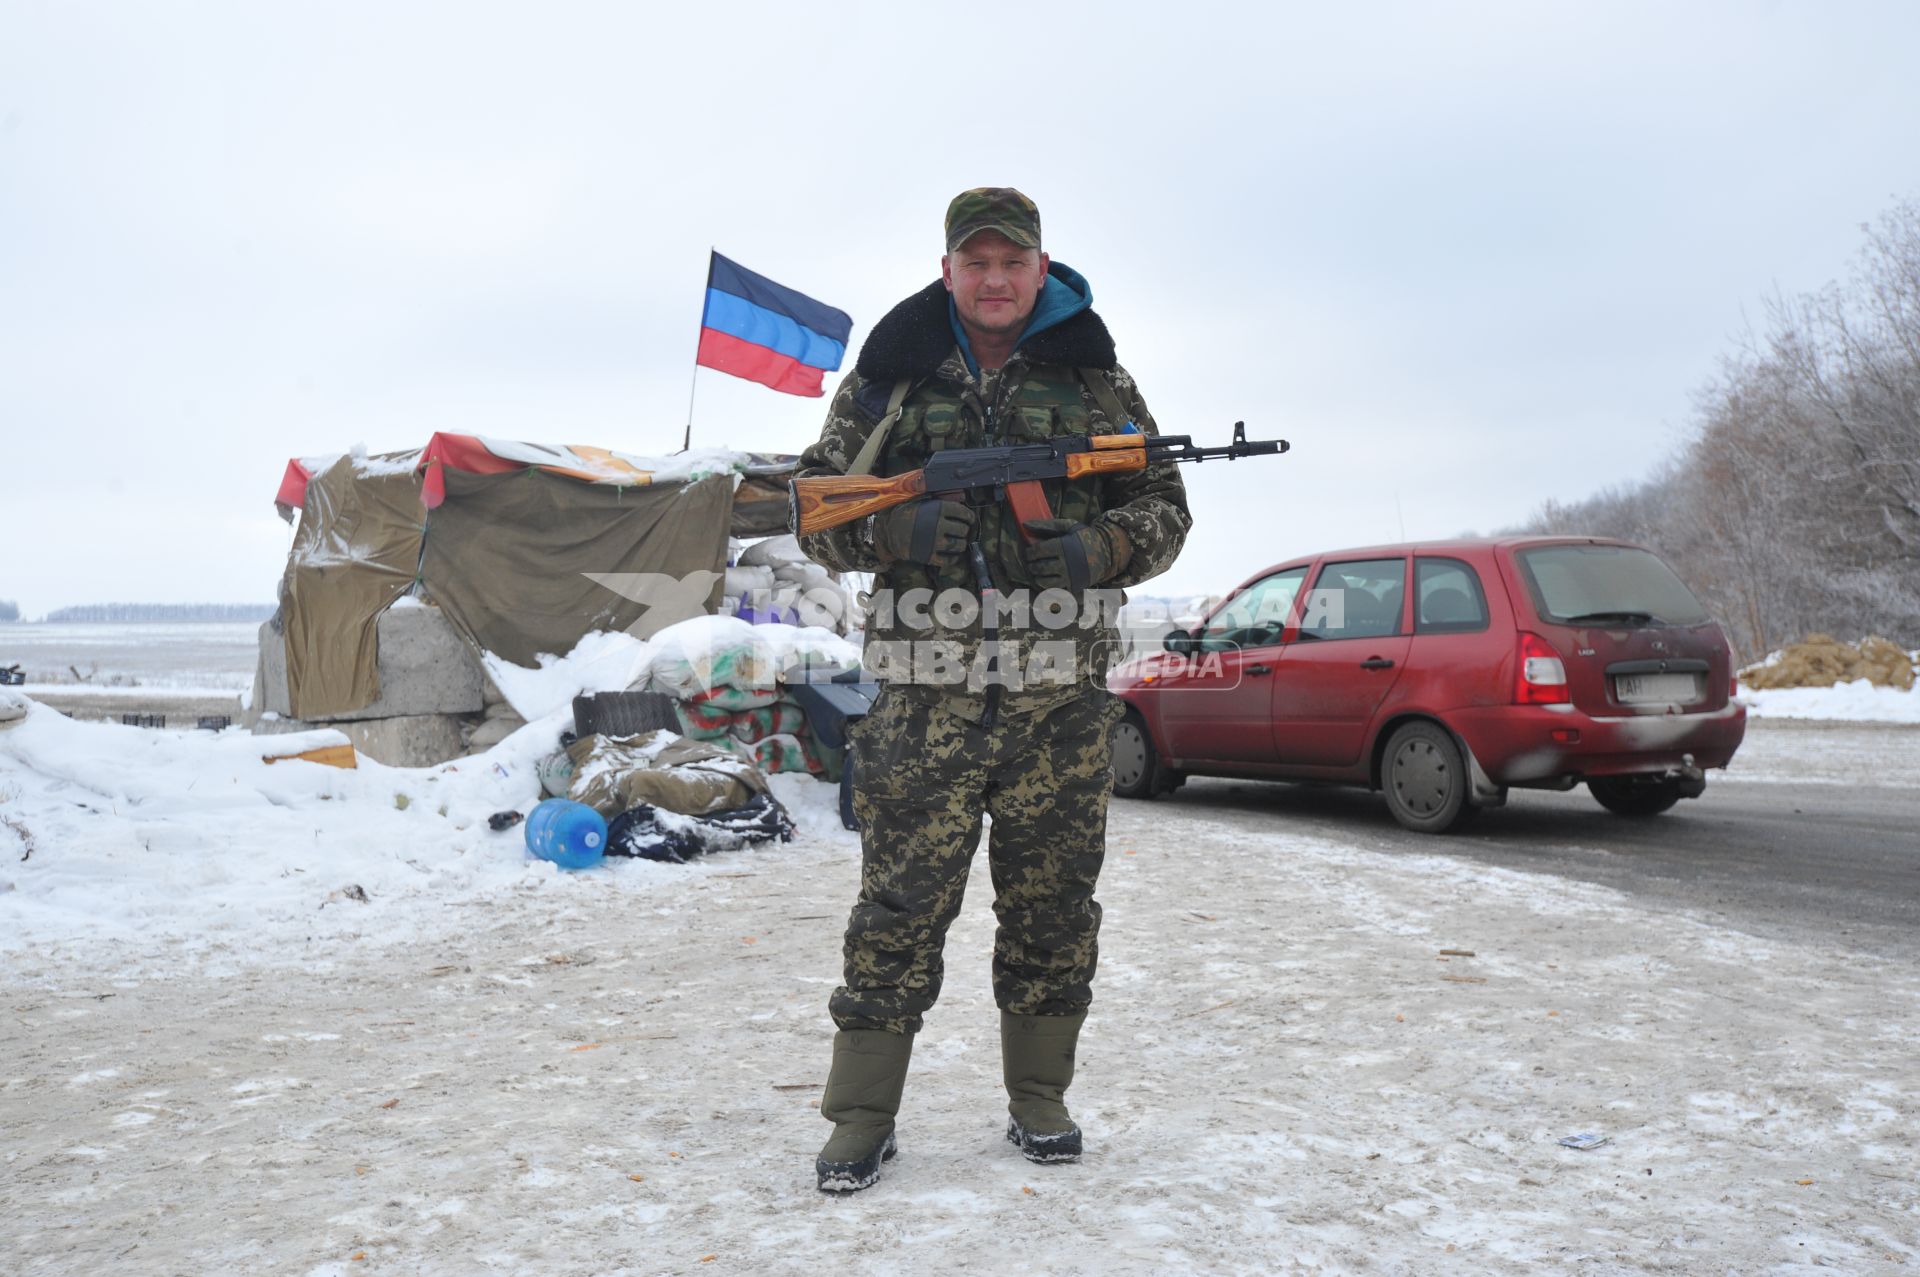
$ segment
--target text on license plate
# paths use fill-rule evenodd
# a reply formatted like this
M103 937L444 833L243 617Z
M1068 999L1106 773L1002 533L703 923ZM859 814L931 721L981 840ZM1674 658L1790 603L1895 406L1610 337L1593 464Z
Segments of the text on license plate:
M1670 673L1664 674L1618 675L1615 679L1616 698L1623 704L1654 703L1674 703L1689 704L1700 700L1700 676L1692 673Z

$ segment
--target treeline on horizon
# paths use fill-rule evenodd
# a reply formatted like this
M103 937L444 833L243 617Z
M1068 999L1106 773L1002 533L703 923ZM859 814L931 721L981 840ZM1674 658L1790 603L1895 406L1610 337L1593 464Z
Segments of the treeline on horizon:
M256 622L268 620L276 610L273 604L218 604L204 603L182 604L107 603L63 607L49 612L42 620L46 623ZM17 605L10 600L0 600L0 622L16 622L21 619Z
M1754 660L1814 632L1851 641L1877 633L1910 648L1920 645L1920 204L1908 200L1864 229L1866 241L1848 278L1801 297L1775 297L1767 305L1761 330L1750 334L1699 394L1689 439L1647 479L1575 502L1548 501L1517 533L1605 535L1640 542L1664 556L1721 622L1742 661Z

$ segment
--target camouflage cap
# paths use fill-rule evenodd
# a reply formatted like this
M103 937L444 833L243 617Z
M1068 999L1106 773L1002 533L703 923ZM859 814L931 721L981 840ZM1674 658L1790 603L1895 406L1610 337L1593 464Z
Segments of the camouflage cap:
M947 251L952 252L973 235L984 230L995 230L1022 248L1041 248L1041 232L1039 212L1033 201L1014 188L983 187L961 192L949 205L945 222Z

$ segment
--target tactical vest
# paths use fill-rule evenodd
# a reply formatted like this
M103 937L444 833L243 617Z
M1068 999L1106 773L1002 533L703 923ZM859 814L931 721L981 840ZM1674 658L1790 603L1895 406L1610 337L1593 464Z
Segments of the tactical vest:
M1094 368L1071 369L1013 361L992 383L991 402L984 402L973 386L958 386L941 376L918 383L909 378L896 382L884 414L847 473L890 476L922 468L934 453L946 449L1031 443L1063 435L1100 435L1121 432L1130 420L1106 373ZM978 536L996 583L1003 590L1035 587L1021 553L1025 542L1003 497L976 506ZM1051 514L1089 525L1103 510L1099 479L1043 481ZM976 587L972 572L964 562L937 567L897 562L885 572L896 589L923 584L935 589ZM1020 380L1009 390L1004 378L1010 368ZM982 501L982 493L967 493L968 501Z

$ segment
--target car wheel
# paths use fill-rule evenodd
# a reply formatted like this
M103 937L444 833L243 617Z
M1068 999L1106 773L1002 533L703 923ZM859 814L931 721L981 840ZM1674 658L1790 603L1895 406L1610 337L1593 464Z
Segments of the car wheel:
M1479 812L1468 800L1469 781L1462 752L1448 731L1433 722L1412 722L1400 727L1390 738L1383 762L1382 785L1391 814L1406 829L1426 833L1447 833L1462 827Z
M1634 817L1646 817L1660 814L1675 806L1681 797L1679 780L1669 777L1594 777L1587 782L1592 797L1603 807L1616 814Z
M1150 735L1143 721L1136 713L1129 711L1114 727L1111 733L1113 792L1123 797L1149 799L1160 793L1162 773Z

